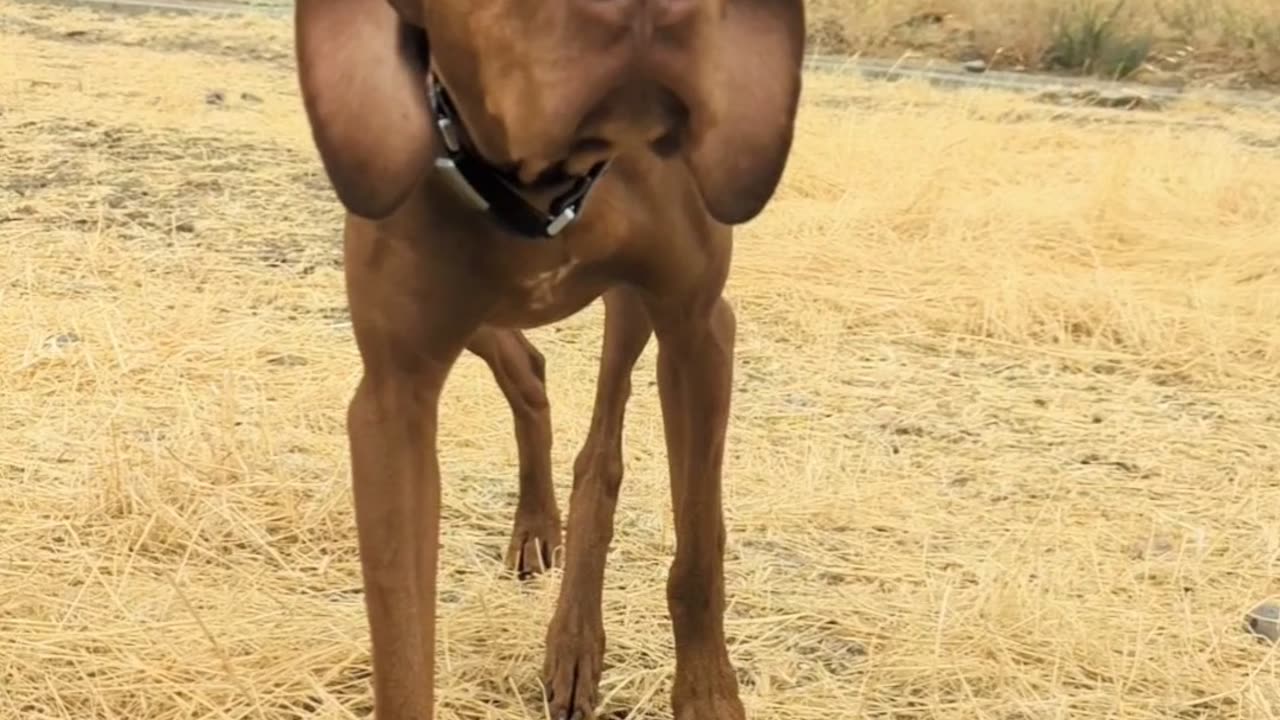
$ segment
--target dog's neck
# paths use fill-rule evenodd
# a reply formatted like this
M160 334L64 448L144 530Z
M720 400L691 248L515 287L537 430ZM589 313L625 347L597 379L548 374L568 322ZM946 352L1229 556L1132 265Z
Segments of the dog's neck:
M435 160L435 169L464 199L510 231L532 239L547 239L555 236L580 216L588 194L608 165L607 161L596 165L584 177L545 177L532 185L522 184L514 173L496 167L482 156L468 139L459 115L439 79L432 73L428 76L429 100L444 152Z

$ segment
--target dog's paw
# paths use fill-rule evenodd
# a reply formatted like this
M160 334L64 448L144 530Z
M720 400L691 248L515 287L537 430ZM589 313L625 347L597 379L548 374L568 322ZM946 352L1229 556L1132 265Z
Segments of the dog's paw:
M550 717L554 720L587 720L593 717L603 668L604 634L600 623L566 621L558 614L549 631L543 673Z
M517 514L505 561L506 568L516 574L519 579L524 580L540 574L560 563L562 536L560 520L557 514L551 513L538 516Z
M674 700L673 704L675 720L745 720L745 709L736 694L724 697L703 697L685 700Z
M745 711L739 697L736 677L726 658L719 662L709 661L698 664L691 668L677 666L677 675L672 693L672 704L675 720L745 720Z

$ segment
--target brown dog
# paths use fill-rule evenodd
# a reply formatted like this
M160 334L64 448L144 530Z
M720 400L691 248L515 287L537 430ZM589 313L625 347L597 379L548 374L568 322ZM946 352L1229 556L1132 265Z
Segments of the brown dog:
M487 360L513 409L520 455L520 496L508 562L523 575L542 568L559 542L560 524L550 472L550 424L541 357L517 330L556 322L603 296L606 324L593 422L575 463L562 589L547 637L545 673L553 718L589 717L593 711L605 648L600 594L622 472L621 437L632 369L652 333L658 337L658 376L678 540L666 590L677 645L673 706L677 720L739 720L745 716L725 644L721 470L731 391L735 320L722 295L731 255L731 226L755 218L775 191L789 154L800 88L805 22L801 0L297 0L295 23L301 89L316 146L333 187L346 209L345 260L348 299L364 374L349 407L348 422L359 544L371 634L375 704L380 720L428 720L433 712L436 578L441 487L436 448L438 399L450 368L465 348Z

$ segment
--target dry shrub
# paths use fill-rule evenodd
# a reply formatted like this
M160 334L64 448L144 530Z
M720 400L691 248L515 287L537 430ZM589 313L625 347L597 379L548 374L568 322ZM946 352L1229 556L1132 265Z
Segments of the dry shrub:
M1039 68L1053 40L1053 19L1061 3L1029 0L948 0L947 6L961 22L972 28L974 45L980 56L998 64L1032 68Z
M1280 9L1267 0L1239 0L1232 2L1197 0L1155 0L1155 10L1162 23L1192 46L1206 52L1224 55L1246 65L1250 65L1264 78L1272 82L1280 82Z
M947 34L947 56L977 55L999 64L1038 69L1062 68L1109 76L1125 75L1142 64L1152 47L1190 44L1204 61L1224 64L1229 70L1252 73L1264 81L1280 82L1280 13L1271 0L952 0L916 1L897 4L873 0L850 2L829 0L809 5L817 51L875 52L886 50L897 52L915 47L921 38L905 30L916 18L942 16L957 30Z
M895 30L928 9L932 3L928 0L907 0L901 3L890 0L812 0L806 3L812 49L819 52L838 53L852 53L881 46L892 38Z

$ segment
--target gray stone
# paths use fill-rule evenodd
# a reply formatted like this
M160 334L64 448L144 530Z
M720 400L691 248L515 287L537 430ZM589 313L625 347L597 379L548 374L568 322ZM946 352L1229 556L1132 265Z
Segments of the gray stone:
M76 332L66 332L46 338L45 344L47 349L52 351L59 352L79 343L81 339Z
M1280 604L1268 602L1258 606L1249 613L1246 619L1246 626L1251 634L1274 643L1280 642Z

